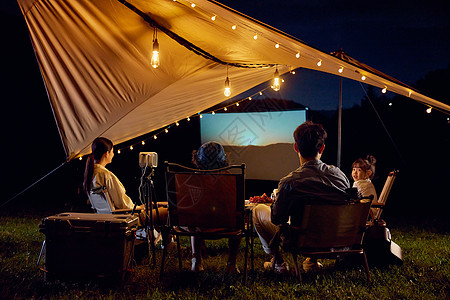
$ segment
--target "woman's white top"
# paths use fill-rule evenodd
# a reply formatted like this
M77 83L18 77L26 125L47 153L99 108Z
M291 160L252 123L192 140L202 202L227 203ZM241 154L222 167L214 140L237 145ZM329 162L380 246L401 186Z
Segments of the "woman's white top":
M102 186L106 187L105 193L108 198L114 205L115 209L133 209L134 204L130 198L126 195L126 191L124 187L118 178L110 171L103 166L99 164L94 164L94 170L93 175L92 188L97 188Z

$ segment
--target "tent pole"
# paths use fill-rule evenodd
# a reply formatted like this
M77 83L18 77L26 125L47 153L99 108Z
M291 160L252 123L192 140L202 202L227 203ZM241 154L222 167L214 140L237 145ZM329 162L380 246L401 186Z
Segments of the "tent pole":
M338 118L338 136L337 155L337 167L340 168L341 166L341 139L342 119L342 83L343 85L342 77L340 77L339 86L339 99Z

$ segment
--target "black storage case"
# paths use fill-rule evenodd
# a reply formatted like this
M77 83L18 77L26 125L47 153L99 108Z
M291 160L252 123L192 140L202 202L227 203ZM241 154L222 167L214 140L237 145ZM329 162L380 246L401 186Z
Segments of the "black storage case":
M45 258L46 280L56 279L79 279L108 278L120 281L124 279L127 272L131 270L134 248L135 235L139 217L128 215L77 213L67 212L44 218L39 226L41 232L45 234Z

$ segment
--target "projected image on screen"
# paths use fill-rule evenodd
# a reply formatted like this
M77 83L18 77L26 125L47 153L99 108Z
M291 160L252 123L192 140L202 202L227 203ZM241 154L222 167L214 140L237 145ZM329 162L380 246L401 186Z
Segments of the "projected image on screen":
M290 172L298 167L299 163L297 154L293 149L293 132L300 124L306 121L306 110L290 111L253 112L239 113L220 113L204 115L200 121L201 137L202 143L210 141L215 141L220 143L224 146L229 162L233 164L247 163L246 178L251 179L278 180Z
M203 142L215 140L219 142L223 145L234 146L244 146L255 145L262 146L279 143L293 143L292 133L298 125L306 121L306 110L297 110L295 111L254 112L242 113L223 113L212 115L203 115L201 122L201 137Z

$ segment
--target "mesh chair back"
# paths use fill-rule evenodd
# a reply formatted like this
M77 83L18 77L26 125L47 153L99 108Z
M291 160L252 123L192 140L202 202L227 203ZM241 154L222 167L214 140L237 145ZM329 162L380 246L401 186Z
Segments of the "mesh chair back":
M244 224L244 205L245 201L244 184L244 167L240 166L231 166L218 170L214 170L204 171L187 168L173 164L168 164L166 175L168 204L169 206L169 218L171 226L209 228L225 228L230 230L243 228ZM236 174L231 173L233 169L237 169L241 171ZM173 171L173 167L183 170Z
M328 248L351 247L361 245L370 207L370 202L365 203L353 203L336 205L324 204L305 205L301 228L297 246L301 248L309 248L313 249Z
M97 213L102 214L111 214L113 210L111 204L106 195L105 191L106 187L101 186L103 187L94 188L91 190L88 196L90 202L92 207Z

